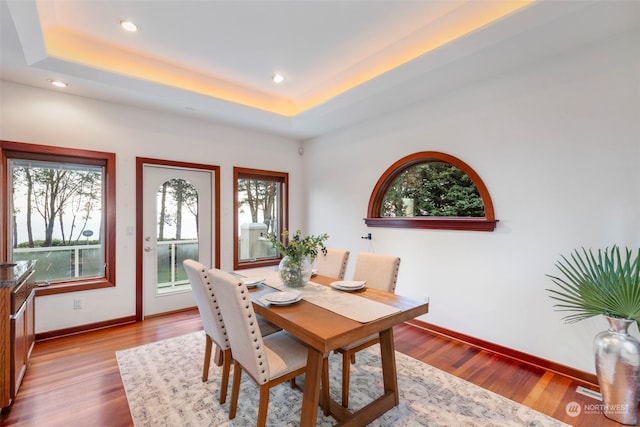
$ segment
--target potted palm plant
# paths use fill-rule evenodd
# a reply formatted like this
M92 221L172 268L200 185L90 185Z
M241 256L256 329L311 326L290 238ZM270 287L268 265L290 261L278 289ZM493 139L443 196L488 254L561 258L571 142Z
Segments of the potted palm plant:
M605 416L623 424L637 425L640 377L640 341L628 333L629 326L634 322L640 325L640 249L636 252L626 248L623 253L618 246L610 248L594 250L574 250L570 257L563 256L556 264L561 276L548 275L558 288L548 290L550 297L558 302L554 305L556 310L570 312L564 319L568 324L599 315L604 315L609 324L609 329L596 335L593 346L595 355L596 373L603 399L603 410Z

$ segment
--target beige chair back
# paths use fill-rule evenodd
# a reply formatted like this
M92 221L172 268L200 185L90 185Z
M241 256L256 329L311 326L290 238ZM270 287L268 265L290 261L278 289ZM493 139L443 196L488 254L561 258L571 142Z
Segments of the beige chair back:
M366 280L366 286L372 288L389 292L395 292L396 285L400 262L400 257L371 253L362 252L358 254L352 280Z
M239 278L218 269L210 269L209 273L214 291L217 297L235 360L249 373L258 384L266 384L270 378L269 365L262 336L248 290Z
M341 280L344 279L348 260L350 252L344 249L332 248L327 248L327 253L320 252L316 258L315 263L315 267L317 274Z
M190 282L195 300L199 310L205 332L219 346L221 350L226 350L230 348L230 344L222 315L220 311L218 301L213 289L210 276L207 268L199 262L189 259L183 261L183 266Z

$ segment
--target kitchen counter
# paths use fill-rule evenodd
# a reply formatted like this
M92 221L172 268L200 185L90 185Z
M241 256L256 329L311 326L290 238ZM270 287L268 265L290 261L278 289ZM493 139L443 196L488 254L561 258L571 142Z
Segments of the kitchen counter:
M14 263L4 263L0 264L0 287L12 287L24 280L29 272L32 271L36 261L31 260L29 261L17 261Z

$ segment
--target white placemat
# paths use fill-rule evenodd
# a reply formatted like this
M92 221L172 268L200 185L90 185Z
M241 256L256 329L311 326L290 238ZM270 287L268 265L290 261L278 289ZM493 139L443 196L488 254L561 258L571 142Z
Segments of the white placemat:
M348 318L363 323L371 322L378 319L401 311L399 308L375 301L347 292L340 291L314 282L310 282L302 288L295 288L296 291L302 292L304 300ZM276 271L266 268L255 268L257 269L244 270L238 273L254 276L260 276L265 277L264 283L271 287L280 290L285 289ZM259 301L263 304L267 305L270 303L263 298Z
M351 293L333 289L316 283L311 282L302 288L303 294L303 299L309 302L334 312L348 318L364 323L370 322L378 319L401 311L399 308L365 298Z

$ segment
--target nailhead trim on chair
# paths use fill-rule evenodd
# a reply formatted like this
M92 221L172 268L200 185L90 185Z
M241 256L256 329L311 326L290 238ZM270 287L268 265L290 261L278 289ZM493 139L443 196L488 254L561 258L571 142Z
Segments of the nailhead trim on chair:
M201 274L202 278L206 281L207 288L212 299L212 300L215 305L216 312L215 313L218 319L222 319L222 315L219 307L217 299L214 295L211 282L207 273L208 272L205 268L201 269ZM224 338L225 343L228 348L229 346L229 340L224 326L222 326Z
M240 289L241 299L247 303L244 308L247 312L247 318L250 319L249 324L252 328L249 333L254 337L254 343L259 343L258 334L262 335L257 327L258 324L250 310L251 304L250 300L246 294L245 296L245 290L241 288L243 286L241 282L238 282L237 285ZM257 354L258 366L264 367L263 356L261 353L262 348L259 344L254 346L254 350ZM269 381L268 375L266 369L263 369L259 372L263 375L257 382L265 384Z
M188 259L182 262L189 279L195 299L203 321L203 327L207 336L205 342L205 351L203 365L202 381L207 381L209 376L209 370L211 359L211 354L214 344L217 348L216 357L216 363L221 362L222 368L220 393L219 400L221 404L225 402L227 393L227 386L229 378L229 371L231 364L231 355L230 342L219 305L218 301L214 294L212 278L205 266L192 259Z

